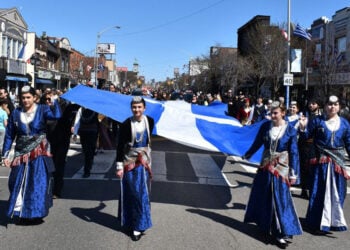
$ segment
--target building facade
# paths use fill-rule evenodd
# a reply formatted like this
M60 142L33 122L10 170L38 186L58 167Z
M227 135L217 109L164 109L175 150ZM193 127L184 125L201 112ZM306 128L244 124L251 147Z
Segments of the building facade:
M27 40L27 33L28 27L17 8L13 8L9 9L0 9L0 85L8 89L17 88L27 83L31 80L31 76L27 74L27 70L25 58L25 52Z

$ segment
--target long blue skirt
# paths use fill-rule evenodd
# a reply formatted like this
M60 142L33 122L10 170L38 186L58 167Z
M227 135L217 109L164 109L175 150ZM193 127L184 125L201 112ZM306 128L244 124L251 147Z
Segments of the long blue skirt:
M52 181L51 174L48 170L46 165L45 156L39 156L39 157L31 161L27 164L22 164L11 169L8 185L10 193L8 210L7 212L7 216L11 217L15 216L23 218L42 218L48 215L49 209L52 205L52 190L51 183ZM15 209L17 198L21 194L23 198L22 205L18 211L14 211Z
M347 183L345 177L335 172L333 163L324 163L311 167L311 175L310 196L309 204L306 216L306 222L308 227L313 230L334 231L345 231L347 228L343 210L344 203L347 191Z
M261 230L267 233L271 233L277 236L289 236L302 234L302 229L297 215L289 188L285 182L279 177L274 176L270 172L259 170L256 175L253 184L245 215L244 222L249 223L251 222L256 223Z
M151 208L150 204L149 191L150 183L149 174L143 166L139 166L128 172L125 172L123 178L121 182L121 195L119 205L119 213L121 220L121 225L126 228L131 230L144 231L151 227L152 227L151 214Z

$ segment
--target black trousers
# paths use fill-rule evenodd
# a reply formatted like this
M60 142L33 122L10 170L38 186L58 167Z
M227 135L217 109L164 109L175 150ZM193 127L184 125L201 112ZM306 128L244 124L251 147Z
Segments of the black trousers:
M69 148L70 142L70 138L69 135L66 139L59 142L59 143L55 142L51 144L53 155L53 161L55 166L54 179L53 194L56 195L61 196L61 192L63 188L63 181L66 162L66 159Z
M98 131L80 131L79 134L83 152L84 156L84 173L90 173L92 167L97 141L98 135Z

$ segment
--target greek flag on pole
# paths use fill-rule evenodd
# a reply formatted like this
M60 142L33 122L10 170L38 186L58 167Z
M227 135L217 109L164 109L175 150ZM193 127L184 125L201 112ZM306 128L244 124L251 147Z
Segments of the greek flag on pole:
M182 100L160 102L144 96L146 103L146 109L145 114L153 118L155 122L155 129L151 132L155 135L161 136L184 145L205 150L224 153L229 155L242 156L246 152L253 142L262 122L243 127L238 120L226 115L227 105L220 102L215 102L208 106L192 105ZM132 115L130 104L133 96L87 87L83 85L79 85L60 96L63 98L100 113L117 121L122 122ZM262 154L262 148L249 160L252 162L259 162Z
M334 56L337 64L341 63L342 59L343 61L343 55L344 57L343 53L339 53L338 50L338 49L336 46L334 49Z
M27 45L23 45L23 46L19 52L18 57L18 59L24 59L25 50L25 46Z
M311 40L312 37L311 34L306 31L306 29L305 29L298 24L297 23L295 30L294 29L293 35L309 40Z

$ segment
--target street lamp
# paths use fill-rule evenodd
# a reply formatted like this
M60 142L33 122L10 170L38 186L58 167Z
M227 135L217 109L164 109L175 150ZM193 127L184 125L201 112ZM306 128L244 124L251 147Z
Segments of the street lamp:
M138 87L139 83L138 79L139 65L136 58L135 59L135 60L133 64L133 72L135 73L136 77L136 84L137 86L135 87Z
M35 84L35 78L36 70L37 66L40 66L41 60L39 57L39 54L38 53L34 53L30 58L30 62L32 66L33 65L34 66L33 79L33 85L34 89L36 87Z
M137 78L139 70L139 65L136 58L135 59L135 60L133 64L133 71L136 75Z
M110 26L112 27L108 27L104 29L97 33L97 38L95 50L94 67L94 75L95 73L94 82L95 80L94 84L97 88L97 74L98 54L97 47L98 49L99 40L102 34L109 30L115 28L115 29L119 29L122 27L118 26Z

